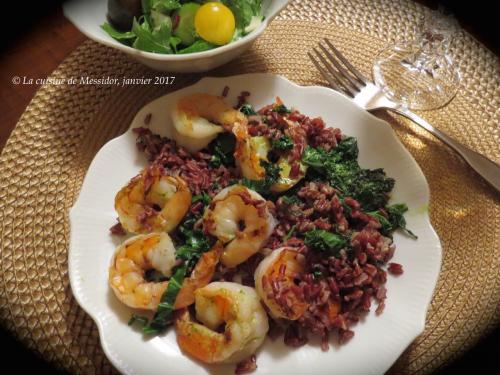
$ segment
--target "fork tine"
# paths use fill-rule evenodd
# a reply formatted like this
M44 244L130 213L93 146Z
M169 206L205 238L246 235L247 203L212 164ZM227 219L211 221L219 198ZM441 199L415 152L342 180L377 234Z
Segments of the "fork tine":
M310 59L323 76L328 82L329 84L334 90L343 92L344 93L349 96L351 96L345 89L338 84L334 76L331 75L321 64L309 51L308 53L307 53Z
M320 43L319 46L322 50L329 61L335 66L342 77L347 83L355 92L359 92L363 87L365 85L360 85L360 83L355 80L349 73L337 60L331 53L331 52Z
M344 93L350 97L354 97L358 90L352 90L349 86L345 84L344 80L342 79L342 75L333 68L332 64L330 64L320 52L314 47L313 50L326 69L326 73L336 81L337 85Z
M327 45L328 45L338 58L351 72L359 81L361 83L365 86L368 81L359 70L352 65L340 52L327 38L323 38Z

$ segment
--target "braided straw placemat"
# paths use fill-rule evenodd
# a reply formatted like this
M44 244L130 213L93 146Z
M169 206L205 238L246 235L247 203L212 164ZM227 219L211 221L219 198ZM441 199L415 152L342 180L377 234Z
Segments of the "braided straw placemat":
M102 145L125 130L138 109L153 98L198 80L199 75L177 76L174 86L148 86L44 85L38 92L17 125L0 157L0 322L27 346L58 367L75 373L106 374L116 372L102 353L95 324L79 307L72 296L67 275L68 221L67 213L76 198L89 163ZM442 270L432 304L428 313L426 329L396 362L391 372L400 374L429 373L445 365L471 347L500 321L500 290L499 197L461 159L433 137L413 124L396 116L381 113L416 159L425 174L431 189L430 213L432 222L442 241L444 256ZM410 37L424 9L410 1L369 0L307 1L298 0L289 5L250 51L237 60L210 74L228 75L246 72L271 72L283 75L303 85L325 84L308 59L306 52L323 37L329 37L357 67L369 75L374 57L385 43ZM428 121L465 144L498 162L500 158L498 145L500 66L497 58L465 32L453 41L453 54L464 77L457 97L444 109L419 113ZM115 51L87 41L80 47L52 74L52 78L89 77L153 77L157 75Z

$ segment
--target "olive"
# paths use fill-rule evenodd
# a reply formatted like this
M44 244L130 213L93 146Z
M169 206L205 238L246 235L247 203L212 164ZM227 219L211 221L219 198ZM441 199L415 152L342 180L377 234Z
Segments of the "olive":
M111 25L117 29L123 31L127 31L131 29L134 17L138 18L142 15L142 11L141 0L108 0L108 9L107 18Z
M181 8L176 11L173 16L173 21L174 25L173 34L181 39L182 43L188 46L194 43L196 37L196 33L194 23L194 18L196 13L200 7L200 5L196 3L186 3L181 6Z

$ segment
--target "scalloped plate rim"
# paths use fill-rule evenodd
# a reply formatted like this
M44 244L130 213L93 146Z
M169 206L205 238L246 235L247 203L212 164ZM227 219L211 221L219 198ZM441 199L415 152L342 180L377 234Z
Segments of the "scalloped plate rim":
M70 231L70 244L68 254L68 263L70 286L77 302L93 320L98 328L101 345L107 357L116 368L125 374L137 373L127 365L113 349L104 336L104 325L99 316L99 312L92 308L92 302L87 300L85 293L81 291L81 284L77 279L79 272L74 268L77 261L74 248L75 234L74 229L81 213L89 212L86 207L80 207L81 195L80 193L74 204L69 211ZM134 117L133 124L144 109L149 105L166 97L204 84L211 81L219 81L225 79L246 79L258 76L282 80L295 89L305 92L307 91L318 92L323 95L327 95L346 104L356 106L350 99L328 88L321 86L301 86L284 77L269 73L249 73L235 76L221 77L204 77L195 83L191 85L154 99L139 110ZM407 331L411 331L407 338L408 342L401 346L394 361L387 363L385 371L390 367L409 345L417 337L424 331L426 317L438 279L442 261L442 248L439 237L432 226L428 213L425 213L425 221L435 242L433 247L437 252L434 266L438 269L431 283L433 287L428 296L425 306L422 310L419 318ZM358 107L359 111L364 112L366 116L383 128L385 132L393 137L403 152L410 156L410 160L424 182L424 190L425 200L429 205L430 195L429 186L421 169L409 152L404 146L388 123L374 116L370 113ZM132 125L124 133L110 140L97 152L88 169L81 188L85 187L89 173L99 162L99 157L109 148L117 144L131 132ZM343 130L342 125L338 126Z

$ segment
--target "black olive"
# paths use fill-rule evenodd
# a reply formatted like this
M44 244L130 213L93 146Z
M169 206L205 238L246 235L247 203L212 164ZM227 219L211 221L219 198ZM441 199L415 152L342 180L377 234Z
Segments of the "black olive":
M108 11L107 16L108 20L112 26L119 30L124 31L128 31L131 29L134 17L139 18L142 14L141 0L108 0Z

